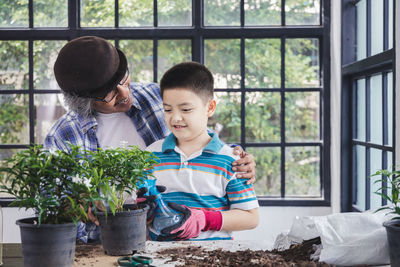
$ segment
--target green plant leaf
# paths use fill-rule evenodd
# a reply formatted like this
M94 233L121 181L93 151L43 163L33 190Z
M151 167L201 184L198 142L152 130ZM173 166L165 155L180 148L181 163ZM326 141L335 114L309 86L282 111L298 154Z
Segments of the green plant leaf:
M392 199L388 196L385 194L379 192L375 192L375 193L385 199L390 202L392 202Z
M389 207L380 207L382 208L378 208L378 209L374 211L375 213L380 211L383 210L391 210L391 208Z
M374 174L370 177L378 176L382 176L383 178L376 181L373 183L381 183L384 185L378 189L375 193L384 199L393 204L392 206L385 207L377 209L376 211L383 210L390 210L390 212L388 213L400 215L400 208L398 205L399 201L400 185L400 171L392 170L379 170Z

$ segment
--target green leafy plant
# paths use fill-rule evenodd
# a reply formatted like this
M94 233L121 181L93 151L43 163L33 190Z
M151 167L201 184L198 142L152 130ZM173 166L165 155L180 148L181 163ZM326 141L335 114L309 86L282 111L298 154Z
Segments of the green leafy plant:
M375 193L385 199L392 204L378 209L377 208L376 212L382 210L389 210L388 214L396 214L396 216L391 219L400 219L400 170L380 170L371 176L381 176L386 178L378 179L373 183L381 183L383 184Z
M86 211L89 204L95 199L91 199L92 191L95 191L85 179L81 178L81 174L83 169L82 162L82 155L78 146L71 145L69 153L61 150L51 152L45 149L40 145L36 145L17 153L12 157L4 160L0 169L0 192L4 192L16 197L10 205L28 209L33 209L36 213L38 217L38 226L42 223L47 224L58 224L70 222L76 222L87 219L87 215Z
M83 164L85 170L84 175L87 179L90 179L92 187L99 189L97 198L105 201L113 215L116 213L124 210L123 206L127 198L135 192L137 188L137 184L144 181L150 174L149 170L151 170L156 162L154 154L148 151L144 151L134 146L130 146L127 148L122 148L104 149L100 148L96 151L86 151L87 155L85 162Z

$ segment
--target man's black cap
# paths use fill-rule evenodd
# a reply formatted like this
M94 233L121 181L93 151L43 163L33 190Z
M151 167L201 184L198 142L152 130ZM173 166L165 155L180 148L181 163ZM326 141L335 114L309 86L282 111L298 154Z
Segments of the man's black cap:
M70 41L60 50L54 66L54 71L57 82L62 90L68 93L82 97L105 97L123 78L127 69L127 61L123 52L116 48L109 42L102 38L94 36L83 36Z

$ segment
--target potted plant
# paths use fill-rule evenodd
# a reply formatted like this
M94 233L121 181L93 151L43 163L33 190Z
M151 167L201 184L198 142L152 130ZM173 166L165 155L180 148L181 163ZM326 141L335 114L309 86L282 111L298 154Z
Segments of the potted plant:
M389 221L387 221L383 224L386 229L389 247L390 261L392 267L396 266L400 266L400 171L398 170L390 171L392 170L378 170L373 176L381 175L387 179L380 179L374 182L377 183L381 183L384 185L374 193L377 194L388 201L389 205L378 209L377 211L384 210L389 210L388 214L395 214Z
M150 170L156 162L155 157L151 152L142 150L133 145L126 148L104 149L100 148L95 152L87 151L88 155L83 165L86 169L85 176L91 179L92 186L98 188L98 197L103 200L103 211L96 210L95 213L99 220L101 241L106 254L111 255L128 255L145 247L146 235L146 218L149 207L145 205L138 205L134 204L126 205L126 201L129 196L136 193L137 185L147 177Z
M70 152L59 151L51 152L40 146L32 146L27 149L17 153L12 157L5 160L0 168L0 191L16 197L11 206L28 209L33 209L37 217L21 219L15 222L20 226L24 266L73 266L77 228L77 222L87 218L86 210L91 200L89 198L91 189L84 179L79 178L82 172L81 155L77 146L70 146Z

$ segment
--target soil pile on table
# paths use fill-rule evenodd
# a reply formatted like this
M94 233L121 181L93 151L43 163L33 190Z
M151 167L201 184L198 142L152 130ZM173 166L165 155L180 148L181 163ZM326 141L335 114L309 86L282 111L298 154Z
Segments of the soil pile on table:
M305 266L309 267L316 266L330 266L329 264L313 261L310 260L310 255L315 252L312 247L313 244L320 244L320 238L306 241L301 244L293 245L287 250L279 252L278 251L248 250L232 252L220 249L208 250L200 246L194 246L178 248L165 249L156 253L161 257L172 258L166 262L180 262L182 266L192 267L193 266L200 267L205 266L209 267L226 266L240 266L249 267L272 266Z
M312 239L303 241L301 244L297 244L291 245L289 249L287 250L281 251L273 250L272 253L275 253L280 255L287 261L292 262L310 261L310 257L314 252L314 250L313 245L317 245L321 244L320 236L316 238Z
M163 259L165 263L169 263L176 266L199 267L218 267L222 266L241 267L286 266L305 266L309 267L316 266L331 266L327 264L310 260L310 255L314 253L313 246L321 243L319 238L305 241L301 244L292 245L288 250L283 251L251 250L250 249L232 252L220 248L211 250L207 247L201 246L186 246L169 248L157 251L153 257ZM101 245L99 244L77 244L76 247L74 267L87 267L91 266L100 267L118 266L117 261L118 257L113 257L105 255Z

